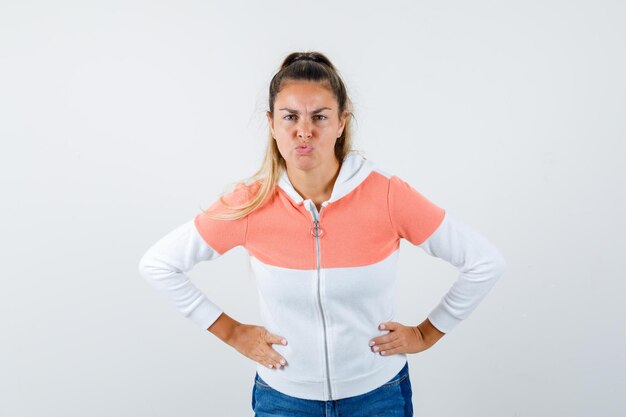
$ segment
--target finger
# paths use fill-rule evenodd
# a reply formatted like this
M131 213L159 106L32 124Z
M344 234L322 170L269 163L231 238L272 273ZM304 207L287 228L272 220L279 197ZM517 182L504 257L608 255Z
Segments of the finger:
M258 343L255 347L251 357L258 363L262 365L267 368L275 368L277 362L280 363L280 359L276 360L273 356L277 353L272 349L268 343L268 339L271 335L267 331L259 332L259 338Z
M265 330L262 337L265 344L264 353L264 358L258 362L271 369L279 369L286 365L287 361L277 352L271 348L271 344L277 344L286 345L287 341L285 338L275 335L266 330Z
M390 349L399 347L404 346L404 343L397 338L392 341L385 343L377 344L371 347L372 352L380 352L390 350Z
M404 348L402 347L395 347L397 348L393 348L380 351L380 355L383 356L388 356L399 353L403 353L404 352Z
M271 334L272 333L267 332L266 335L266 340L268 343L275 344L287 345L288 341L284 337Z
M266 345L268 349L264 349L265 357L264 361L268 367L273 368L281 368L287 364L287 360L283 357L275 350L268 345Z
M269 368L281 369L287 365L287 361L282 358L272 358L267 360L267 361L263 364Z
M279 355L273 355L271 354L262 360L264 361L259 362L261 363L265 366L271 369L279 369L287 365L287 364L286 360Z
M287 362L285 358L284 358L276 352L272 350L273 355L271 356L271 360L274 364L275 369L276 368L281 368L287 365Z
M372 342L374 342L374 345L379 345L393 341L398 339L399 336L395 333L386 333L388 334L371 339L369 344L372 346Z
M396 330L399 326L399 322L389 321L388 322L384 322L379 325L379 330Z

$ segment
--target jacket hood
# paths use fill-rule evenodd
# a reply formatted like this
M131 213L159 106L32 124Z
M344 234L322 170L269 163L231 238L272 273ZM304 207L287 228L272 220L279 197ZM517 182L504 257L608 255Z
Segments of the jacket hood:
M369 160L359 151L352 150L347 153L342 162L340 168L339 173L334 184L330 198L322 204L324 206L328 203L336 201L349 193L360 185L369 175L372 171L374 166L373 162ZM301 205L304 201L303 197L296 191L289 179L285 169L277 183L277 185L296 203Z

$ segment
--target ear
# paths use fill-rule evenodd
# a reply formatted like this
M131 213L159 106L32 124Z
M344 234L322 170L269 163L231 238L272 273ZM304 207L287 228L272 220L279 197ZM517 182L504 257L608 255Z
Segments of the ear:
M273 119L271 114L268 110L266 113L266 117L268 121L269 126L272 134L273 137L274 135Z
M339 138L342 134L345 127L346 121L349 114L349 111L345 109L340 120L339 127L338 136Z

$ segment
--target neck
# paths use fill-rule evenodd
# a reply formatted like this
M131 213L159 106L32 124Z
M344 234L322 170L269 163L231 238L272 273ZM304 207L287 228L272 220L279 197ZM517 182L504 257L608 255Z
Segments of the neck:
M316 202L321 202L330 198L334 185L340 169L340 163L333 157L328 164L318 166L313 169L304 171L296 168L291 168L287 167L287 175L294 188L305 200L310 199Z

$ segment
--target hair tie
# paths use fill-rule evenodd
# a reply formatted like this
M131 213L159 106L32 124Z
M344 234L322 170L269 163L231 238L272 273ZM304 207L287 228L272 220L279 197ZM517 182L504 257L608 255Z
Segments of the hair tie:
M319 62L318 58L314 56L308 55L300 55L293 60L292 63L298 61L308 61Z

